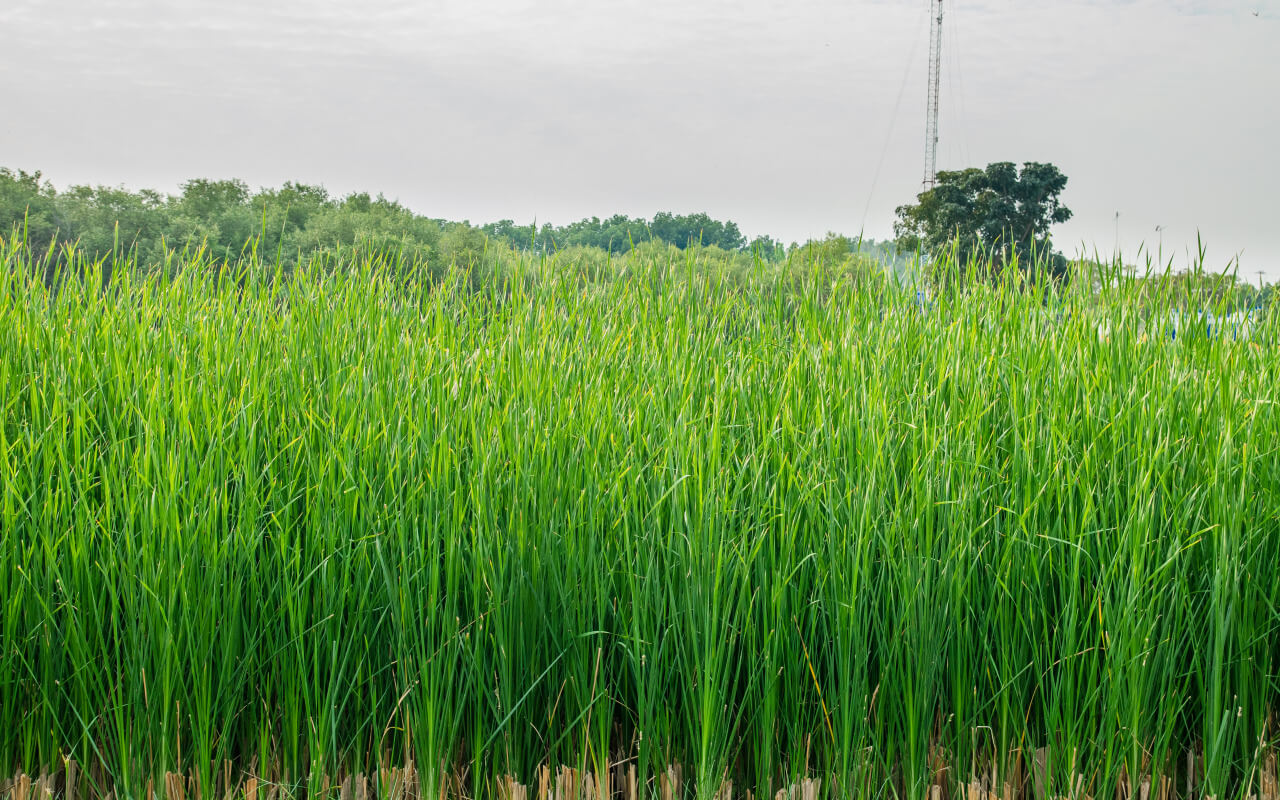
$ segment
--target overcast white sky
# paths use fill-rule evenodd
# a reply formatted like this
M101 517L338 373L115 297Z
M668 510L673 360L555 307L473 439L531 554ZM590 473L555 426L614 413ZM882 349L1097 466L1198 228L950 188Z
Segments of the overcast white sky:
M173 191L187 177L241 177L255 188L291 180L324 184L333 192L380 191L421 213L454 219L568 222L585 216L703 211L788 242L835 231L889 237L896 205L914 200L922 173L929 0L468 0L464 1L6 0L0 14L0 165L42 172L57 185L100 183ZM1183 255L1202 234L1210 267L1221 269L1238 252L1242 277L1280 279L1280 157L1275 153L1280 126L1280 0L947 0L939 168L979 167L993 160L1054 162L1070 177L1064 200L1076 217L1056 230L1060 249L1113 251L1117 236L1129 260L1142 241Z

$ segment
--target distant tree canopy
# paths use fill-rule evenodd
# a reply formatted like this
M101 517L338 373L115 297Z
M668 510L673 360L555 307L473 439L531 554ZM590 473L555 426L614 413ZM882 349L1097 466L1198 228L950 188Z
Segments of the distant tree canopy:
M650 220L617 215L604 219L592 217L560 227L544 224L540 230L533 225L519 226L509 219L481 226L488 235L504 239L520 249L551 250L577 246L594 247L616 253L629 251L636 243L658 240L683 249L693 245L713 246L730 251L746 250L747 244L736 223L716 220L703 213L680 215L660 211Z
M1068 180L1055 165L1029 162L1020 169L1010 161L990 164L985 169L971 168L960 171L939 172L936 186L919 194L917 204L899 206L895 228L899 246L905 250L921 250L935 261L962 270L974 256L996 268L1009 264L1015 255L1022 270L1037 278L1045 268L1049 275L1058 279L1065 276L1066 260L1052 251L1050 226L1069 220L1073 213L1058 200ZM938 259L939 254L952 251L954 259ZM947 277L934 274L935 281Z
M42 175L0 167L0 242L17 235L38 256L47 255L50 276L75 253L93 258L109 256L132 258L140 269L155 269L172 262L171 253L199 248L210 261L233 261L253 249L260 262L290 268L305 261L324 267L353 263L338 253L353 250L388 267L442 276L452 264L469 269L473 281L502 266L512 252L555 253L561 262L574 264L586 276L601 276L632 253L643 260L679 259L691 254L702 264L716 265L745 280L763 272L757 269L763 261L771 277L827 286L842 278L905 273L915 269L911 256L919 249L935 255L954 247L963 266L971 254L981 269L1009 261L1015 251L1020 269L1027 267L1034 246L1037 270L1047 266L1061 276L1066 260L1050 251L1049 227L1071 216L1057 199L1067 180L1052 165L1026 164L1020 172L1011 164L993 164L985 170L940 173L938 187L921 195L919 204L898 209L900 242L848 237L835 233L789 246L765 234L748 240L734 222L717 220L704 213L659 212L650 219L620 215L588 218L563 225L521 225L509 220L480 225L419 215L394 200L359 192L336 198L321 186L290 182L253 192L244 181L197 179L182 183L177 194L103 186L74 186L58 192ZM1231 277L1213 281L1172 276L1186 284L1186 301L1204 304L1229 295L1231 308L1273 307L1278 303L1275 285L1254 288ZM925 261L926 271L952 261L940 258ZM945 282L950 276L933 273L929 277Z
M735 222L717 220L704 213L659 212L650 219L629 216L593 217L563 225L520 225L510 220L481 225L420 216L393 200L360 192L334 198L321 186L289 182L280 187L252 191L244 181L197 179L184 182L176 195L101 186L74 186L60 193L39 174L0 168L0 239L20 229L31 246L56 252L72 246L89 256L131 252L143 263L163 263L166 251L203 246L215 259L236 259L248 246L290 265L313 254L355 247L442 269L451 264L478 266L493 248L558 253L584 248L618 254L649 244L722 253L749 266L753 259L776 262L806 246L836 267L854 258L892 263L899 258L893 243L829 236L818 243L785 245L766 235L748 241Z

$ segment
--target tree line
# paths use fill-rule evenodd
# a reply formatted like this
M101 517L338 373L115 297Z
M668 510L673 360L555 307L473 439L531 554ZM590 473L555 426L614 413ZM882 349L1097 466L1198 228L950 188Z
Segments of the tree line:
M860 257L900 266L907 261L891 241L860 240L832 234L820 240L787 245L765 234L749 240L734 222L714 219L705 213L658 212L650 219L629 216L593 217L564 225L518 224L509 219L480 225L419 215L395 200L360 192L334 197L323 186L291 182L253 192L243 180L194 179L182 183L177 194L103 186L76 185L60 191L36 172L0 168L0 237L20 230L28 243L43 249L72 247L91 258L122 252L136 255L141 263L159 263L171 251L203 246L215 257L232 261L250 247L291 264L314 255L356 246L395 251L401 258L438 267L481 263L492 248L551 253L585 247L619 255L641 245L668 245L681 250L693 247L751 259L779 262L803 248L818 248L827 258Z
M897 210L896 240L877 241L835 234L789 246L767 234L748 239L736 223L697 213L658 212L651 218L626 216L592 217L562 225L500 221L478 225L417 214L399 202L362 191L336 197L322 186L292 182L252 191L243 180L192 179L181 184L176 194L102 186L75 185L59 191L38 172L0 168L0 239L19 231L27 245L58 260L74 253L96 259L111 254L131 256L141 265L163 264L170 253L202 247L213 260L234 261L252 249L258 257L282 262L286 267L351 248L382 254L441 273L451 266L493 266L511 251L569 255L591 263L607 261L606 256L667 250L672 257L693 248L699 255L743 273L757 263L781 264L797 257L832 268L883 269L902 275L915 275L938 287L961 279L996 278L1011 266L1030 282L1070 280L1071 264L1054 249L1049 229L1072 215L1059 198L1068 180L1053 164L999 162L986 167L939 173L936 185ZM1274 303L1275 286L1258 287L1223 276L1213 292L1228 292L1237 308Z

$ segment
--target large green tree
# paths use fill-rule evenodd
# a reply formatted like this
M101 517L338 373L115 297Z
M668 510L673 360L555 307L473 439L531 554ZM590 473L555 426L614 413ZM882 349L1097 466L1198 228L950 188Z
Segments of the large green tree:
M942 268L964 270L973 255L982 263L998 267L1012 263L1015 256L1019 267L1035 278L1045 273L1059 279L1065 275L1066 260L1053 252L1050 233L1051 225L1069 220L1073 214L1059 199L1068 179L1054 164L1027 162L1020 169L1012 162L997 162L981 168L939 172L936 185L920 194L915 204L898 207L895 231L904 250L919 250L929 255L934 279L945 279ZM940 257L950 250L956 258Z

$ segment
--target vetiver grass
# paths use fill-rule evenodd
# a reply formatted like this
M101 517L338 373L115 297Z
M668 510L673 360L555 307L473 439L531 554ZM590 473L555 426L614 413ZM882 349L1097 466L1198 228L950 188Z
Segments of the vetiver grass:
M1280 702L1280 360L1274 320L1261 322L1250 340L1151 335L1141 320L1169 310L1175 298L1111 276L1082 275L1067 289L979 284L918 307L913 288L804 261L728 276L695 261L623 259L591 265L511 257L502 270L430 281L399 261L357 251L287 275L254 254L230 266L189 251L161 265L74 262L57 278L14 237L0 255L0 769L15 797L53 786L80 796L158 796L687 797L1083 798L1276 798L1274 758Z

